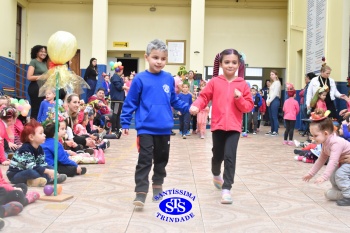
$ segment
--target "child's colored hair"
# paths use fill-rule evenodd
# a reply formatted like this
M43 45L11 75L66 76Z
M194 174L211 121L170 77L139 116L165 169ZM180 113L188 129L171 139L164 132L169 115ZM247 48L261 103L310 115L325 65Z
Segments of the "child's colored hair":
M152 41L147 45L146 53L148 57L149 56L152 50L159 50L163 52L167 52L168 50L166 44L162 41L158 39L156 39Z
M239 62L240 64L238 70L238 77L240 77L244 78L244 68L245 66L244 61L241 54L236 50L234 49L226 49L219 53L217 54L214 60L213 74L213 78L214 77L218 76L219 72L219 67L222 62L224 56L233 54L237 56L239 58Z
M319 101L319 96L323 93L328 91L323 89L324 88L319 88L316 92L311 100L310 105L313 109L316 105L317 103L318 99Z
M292 91L287 91L288 98L289 97L295 97L293 96L297 93L296 92L295 90L290 90Z
M15 108L11 106L7 106L9 107L4 107L0 112L0 118L3 120L7 120L13 118L13 119L17 117L17 112L16 108Z
M331 118L326 118L323 120L319 121L315 121L311 122L310 126L314 126L313 125L317 126L320 131L328 131L330 134L334 132L334 127L333 122Z
M20 140L23 144L24 143L30 142L29 137L30 134L35 135L35 129L43 126L40 123L33 119L31 119L24 127L22 133L21 131Z

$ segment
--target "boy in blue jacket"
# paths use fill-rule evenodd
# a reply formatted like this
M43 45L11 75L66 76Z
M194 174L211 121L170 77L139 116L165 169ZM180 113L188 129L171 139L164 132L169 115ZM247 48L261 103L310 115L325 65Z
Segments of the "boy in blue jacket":
M168 52L165 42L155 39L148 44L145 57L149 64L149 69L138 74L134 79L122 108L121 123L124 135L128 135L133 112L136 112L135 117L135 124L137 132L139 152L138 162L135 173L135 178L136 188L135 186L136 197L133 203L136 206L143 207L149 187L148 175L152 167L152 159L154 164L154 173L152 177L153 198L163 191L162 186L166 172L165 168L169 160L170 140L171 130L174 124L171 106L183 113L189 112L189 105L178 99L175 92L174 83L174 79L171 74L162 70L166 63Z
M85 167L81 167L75 162L69 159L69 155L67 151L65 151L61 143L58 143L58 156L57 160L58 163L57 170L59 174L65 174L69 177L72 177L76 175L81 175L85 174L87 170ZM51 166L54 166L54 144L55 138L54 140L55 130L55 125L53 122L47 124L44 130L44 134L46 135L46 141L40 146L44 149L46 163ZM66 133L66 125L65 121L61 121L59 127L59 131L58 136L65 135Z

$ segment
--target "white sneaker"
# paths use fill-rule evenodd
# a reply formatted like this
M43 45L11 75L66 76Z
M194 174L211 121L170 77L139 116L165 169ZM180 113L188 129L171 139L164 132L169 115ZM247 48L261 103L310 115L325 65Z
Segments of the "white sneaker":
M340 190L334 189L332 188L326 191L325 192L324 194L326 198L330 200L335 201L339 200L343 198L343 196Z
M186 135L183 135L182 138L185 139L186 139Z
M300 142L298 140L294 140L294 143L296 147L299 147L300 146Z

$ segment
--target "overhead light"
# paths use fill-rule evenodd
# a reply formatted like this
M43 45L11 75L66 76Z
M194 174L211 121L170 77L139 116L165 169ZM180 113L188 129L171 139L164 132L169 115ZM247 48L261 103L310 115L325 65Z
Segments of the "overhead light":
M156 7L155 6L151 6L149 10L152 12L155 12L156 11Z

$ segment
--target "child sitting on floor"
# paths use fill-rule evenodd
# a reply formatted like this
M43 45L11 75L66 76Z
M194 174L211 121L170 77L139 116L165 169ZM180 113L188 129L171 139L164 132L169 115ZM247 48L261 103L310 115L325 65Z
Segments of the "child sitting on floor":
M57 169L58 173L62 174L66 174L68 177L72 177L76 175L82 175L86 173L86 167L81 167L73 161L69 159L70 156L63 148L62 144L58 143L57 163ZM54 166L54 149L55 123L53 122L47 124L44 130L46 137L45 142L41 145L45 153L45 159L48 165ZM64 120L59 123L59 128L58 137L61 138L66 134L66 124Z
M0 112L0 163L5 166L9 165L11 161L7 158L7 154L5 154L5 145L7 145L9 149L15 150L17 149L17 145L12 142L11 141L9 137L7 132L7 128L11 126L15 123L17 115L17 111L15 108L11 107L4 107Z
M53 183L54 179L54 171L52 167L47 165L45 161L45 155L43 150L40 145L45 142L45 136L43 128L41 124L36 121L37 120L32 119L29 123L26 124L22 132L21 137L22 146L17 150L12 159L9 168L7 172L7 176L11 183L16 184L21 183L25 183L29 186L36 187L42 187L46 185L46 183ZM67 176L64 174L59 174L57 177L57 182L61 183L65 181Z

